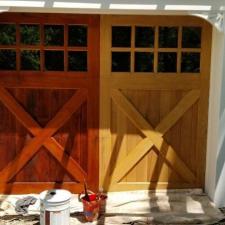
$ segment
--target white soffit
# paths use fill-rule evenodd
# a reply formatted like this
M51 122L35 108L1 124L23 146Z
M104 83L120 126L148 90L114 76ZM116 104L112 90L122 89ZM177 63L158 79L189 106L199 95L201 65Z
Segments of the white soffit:
M53 4L53 8L69 8L86 9L100 9L101 7L101 3L95 3L79 2L59 2L55 1Z
M109 7L109 9L126 10L156 10L157 8L157 4L110 4Z
M189 0L150 0L142 0L138 1L134 0L125 1L119 0L51 0L0 0L0 12L10 11L13 12L37 12L74 13L85 13L108 14L118 14L153 15L192 15L200 17L208 21L220 31L225 33L224 17L225 7L225 0L216 0L212 1L208 0L197 0L193 1Z
M7 0L0 0L0 7L3 7L1 6L6 7L44 7L45 5L45 1L17 1L9 0L11 1Z
M167 10L179 10L183 11L183 10L187 11L185 10L192 11L209 11L213 8L212 7L211 5L165 5L164 9Z

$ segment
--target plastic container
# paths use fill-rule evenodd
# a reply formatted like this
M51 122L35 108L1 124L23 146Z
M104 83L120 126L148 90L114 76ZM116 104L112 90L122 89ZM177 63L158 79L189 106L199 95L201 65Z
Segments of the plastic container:
M70 217L70 204L71 194L69 191L65 190L57 189L52 189L54 190L49 190L45 191L40 194L40 203L41 201L40 210L40 225L69 225Z
M89 199L91 201L87 201L83 192L78 196L78 200L83 203L83 210L84 216L86 220L86 221L91 222L95 221L99 218L101 205L106 199L107 198L106 195L95 194L89 190L88 189L88 193Z

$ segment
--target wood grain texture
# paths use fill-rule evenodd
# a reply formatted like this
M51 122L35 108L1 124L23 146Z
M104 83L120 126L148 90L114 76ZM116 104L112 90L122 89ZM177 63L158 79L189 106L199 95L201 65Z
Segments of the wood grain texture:
M40 44L36 46L26 46L26 49L40 49L41 58L40 61L40 71L20 71L20 56L17 54L17 71L0 71L0 94L1 104L0 111L5 121L1 126L0 139L4 144L1 150L4 161L0 163L0 172L1 176L0 187L0 193L18 193L39 192L45 189L57 187L66 188L74 192L80 192L82 189L82 183L85 176L89 186L93 191L98 189L99 177L98 173L99 163L98 147L99 143L99 45L100 30L99 25L100 19L98 15L37 14L23 13L4 13L0 15L0 23L17 23L17 42L16 46L11 46L19 51L25 47L19 42L19 24L40 24L41 29ZM59 24L64 25L64 46L44 46L44 24ZM68 24L83 24L88 26L87 47L68 46ZM67 52L70 51L88 51L88 71L82 72L68 71L67 67L68 65ZM64 51L64 63L65 71L45 71L45 67L44 50L57 50ZM10 136L4 132L9 127ZM6 47L0 45L0 49Z
M56 115L53 119L48 122L45 128L44 128L38 132L36 137L31 140L30 141L27 145L25 145L20 154L3 169L0 173L0 179L3 181L10 181L26 164L31 158L39 149L47 139L51 137L71 116L81 105L87 97L85 92L83 91L77 91L72 97L61 109Z
M191 182L195 181L195 175L189 169L186 165L179 157L176 153L172 146L171 146L161 137L165 134L161 134L154 130L154 129L150 123L146 121L138 111L133 106L119 91L113 89L112 94L112 98L120 108L137 128L142 132L145 136L150 138L152 142L152 146L154 144L159 152L162 156L176 172L177 173L184 179L190 182ZM174 120L178 120L179 118L179 113L178 113L174 115L175 119ZM172 126L174 121L171 119L170 122L170 127ZM148 145L144 147L146 148L151 148L151 145L147 144ZM143 148L143 145L139 145L137 149ZM127 158L125 161L128 160Z
M100 122L100 135L102 134L100 141L100 185L109 190L116 191L123 190L173 188L196 188L203 187L205 164L206 139L208 95L209 85L210 63L211 27L201 19L189 16L140 16L102 15L101 20L101 55ZM155 40L153 48L136 48L134 42L134 30L136 26L155 27ZM120 47L111 47L111 26L131 26L131 44L130 48ZM202 27L202 44L200 48L182 48L182 27ZM131 72L111 72L111 51L131 52ZM159 26L169 27L174 26L178 28L178 46L174 48L159 48ZM133 58L134 52L154 52L153 72L135 72L133 68L135 62ZM181 69L182 52L201 53L201 68L199 73L183 73ZM158 52L177 52L176 73L158 73ZM123 113L126 117L119 115Z

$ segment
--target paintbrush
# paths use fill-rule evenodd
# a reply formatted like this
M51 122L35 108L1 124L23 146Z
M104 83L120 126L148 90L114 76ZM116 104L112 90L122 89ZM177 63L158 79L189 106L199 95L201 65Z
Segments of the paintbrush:
M82 198L85 200L89 202L90 202L90 199L88 194L87 187L86 180L84 180L84 192L85 196Z

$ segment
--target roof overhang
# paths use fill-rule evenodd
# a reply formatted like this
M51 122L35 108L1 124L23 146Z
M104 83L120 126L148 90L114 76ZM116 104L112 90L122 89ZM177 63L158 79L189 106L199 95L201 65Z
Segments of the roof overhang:
M0 0L0 12L27 12L50 13L79 13L108 14L113 14L156 15L191 15L200 17L210 22L214 26L221 32L225 32L224 18L225 10L225 0L218 0L214 1L210 0L153 0L139 0L139 3L135 0L75 0Z

